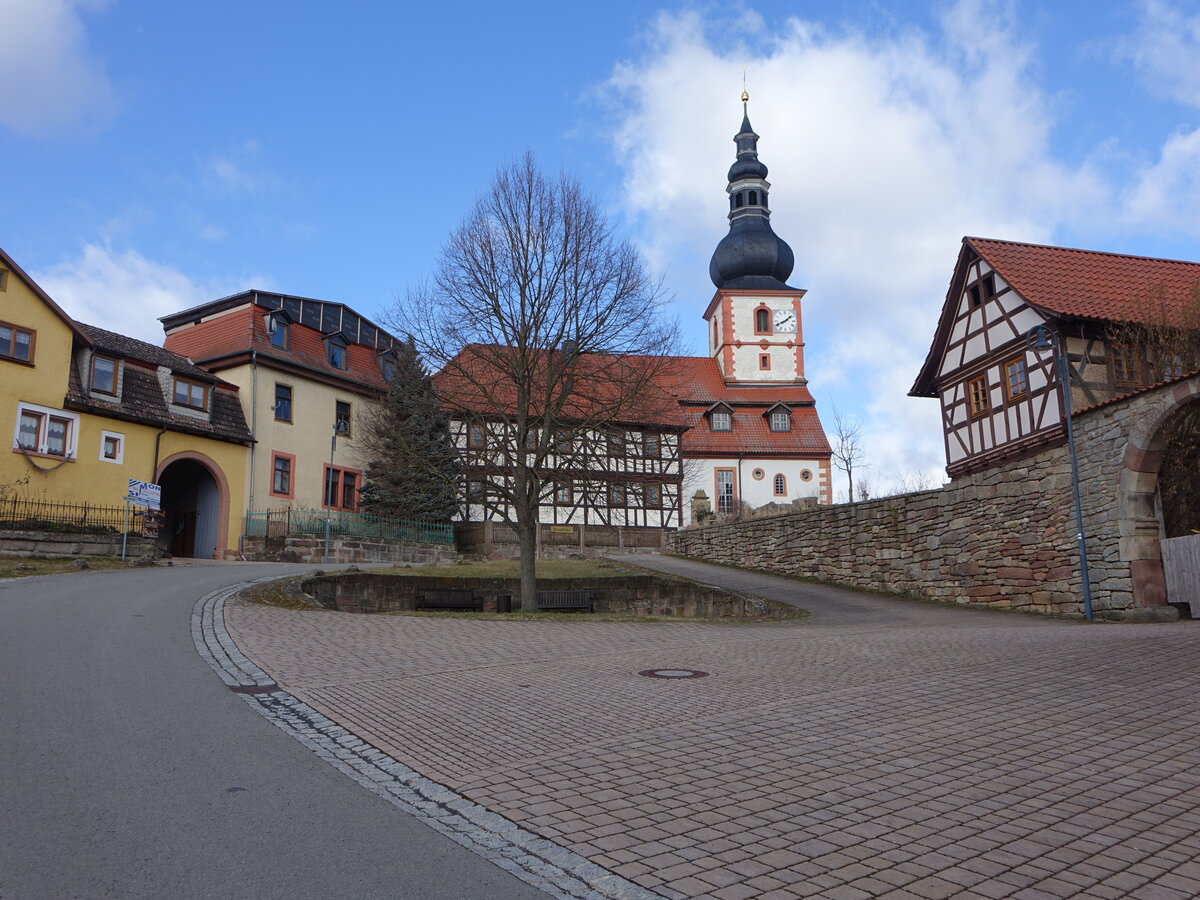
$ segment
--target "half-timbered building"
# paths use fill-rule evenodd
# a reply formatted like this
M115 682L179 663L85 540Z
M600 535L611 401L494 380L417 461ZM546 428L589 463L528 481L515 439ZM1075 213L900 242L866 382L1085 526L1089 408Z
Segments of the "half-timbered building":
M940 399L948 474L953 477L985 469L1065 441L1065 416L1053 353L1031 347L1027 337L1038 325L1047 328L1066 352L1072 407L1077 411L1182 374L1178 358L1149 358L1121 338L1128 323L1171 325L1200 282L1200 264L972 237L964 238L930 351L909 395Z
M711 511L726 515L773 503L786 505L804 497L824 504L832 501L830 450L804 372L801 301L806 292L786 283L795 263L791 248L771 230L767 167L758 159L757 136L750 124L743 94L744 117L736 137L737 156L728 174L729 230L712 255L709 274L717 290L703 314L709 341L707 357L674 357L655 367L654 383L633 411L625 410L602 428L592 428L568 417L558 424L547 422L525 452L538 454L538 441L548 441L551 452L539 455L538 476L545 483L540 520L551 525L591 524L672 528L689 524L694 498L701 495ZM458 358L433 379L446 403L463 463L463 518L474 521L508 519L512 511L496 499L496 487L510 484L512 454L519 452L511 410L479 402L482 391L453 386L447 373L470 369ZM612 364L593 363L593 371L611 370Z

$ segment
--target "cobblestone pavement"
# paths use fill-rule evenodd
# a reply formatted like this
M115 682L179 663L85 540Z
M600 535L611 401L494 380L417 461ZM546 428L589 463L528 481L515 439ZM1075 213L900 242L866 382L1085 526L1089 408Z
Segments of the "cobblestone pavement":
M1022 898L1070 897L1180 900L1200 896L1200 624L1092 625L919 604L663 559L648 564L794 601L815 612L803 622L761 625L488 622L299 611L247 605L229 605L225 623L241 650L291 693L393 758L525 828L667 898ZM672 680L639 676L646 668L698 668L710 677Z

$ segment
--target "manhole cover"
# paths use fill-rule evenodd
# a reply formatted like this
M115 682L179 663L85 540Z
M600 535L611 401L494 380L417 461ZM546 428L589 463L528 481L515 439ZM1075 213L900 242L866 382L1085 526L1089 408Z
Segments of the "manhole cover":
M704 671L689 669L664 668L660 669L648 669L640 671L638 674L645 677L655 678L678 679L685 679L706 677L710 674Z

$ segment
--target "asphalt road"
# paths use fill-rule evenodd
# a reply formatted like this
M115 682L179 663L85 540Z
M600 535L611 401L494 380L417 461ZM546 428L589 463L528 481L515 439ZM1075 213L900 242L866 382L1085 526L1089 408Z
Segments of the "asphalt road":
M459 900L546 897L541 893L361 788L258 715L222 683L194 649L189 619L195 599L222 585L302 568L263 564L232 564L95 572L0 581L0 900L40 898L410 898Z

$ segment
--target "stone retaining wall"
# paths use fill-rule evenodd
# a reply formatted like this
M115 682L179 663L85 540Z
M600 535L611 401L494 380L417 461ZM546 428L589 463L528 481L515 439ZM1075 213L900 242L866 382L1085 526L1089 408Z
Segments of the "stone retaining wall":
M671 615L683 617L754 617L766 614L767 605L759 599L685 581L649 575L633 575L590 579L576 578L538 579L538 590L593 590L595 612L640 615ZM482 599L485 612L505 609L519 594L519 579L465 577L407 576L370 573L335 573L303 580L301 588L325 608L353 612L383 612L415 609L418 592L435 589L469 590Z
M83 557L120 556L122 548L122 535L97 535L27 531L0 531L0 556ZM130 536L126 552L128 558L137 558L155 551L154 542L140 537Z
M984 472L958 478L942 489L847 505L817 507L764 518L685 529L672 536L671 551L683 556L890 592L904 592L935 601L1082 616L1083 606L1068 450L1064 445ZM1154 622L1178 617L1164 586L1159 551L1159 527L1154 505L1163 427L1182 406L1200 401L1200 378L1189 378L1081 413L1075 421L1084 527L1087 541L1093 609L1097 618Z
M330 541L330 553L328 562L341 564L370 562L431 564L455 562L458 558L457 552L447 545L389 541L333 535ZM316 563L326 562L324 537L300 535L271 541L269 547L263 537L243 537L242 551L247 559L273 561Z

